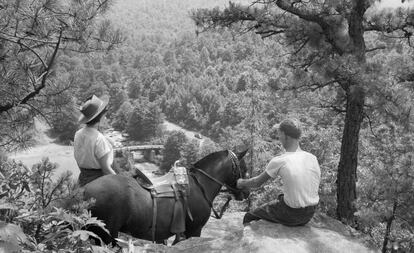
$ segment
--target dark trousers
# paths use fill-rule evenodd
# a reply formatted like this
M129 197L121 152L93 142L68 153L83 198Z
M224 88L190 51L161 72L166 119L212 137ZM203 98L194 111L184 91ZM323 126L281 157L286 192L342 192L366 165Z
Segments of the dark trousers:
M81 187L94 180L104 175L104 174L101 169L90 169L80 168L80 173L78 178L79 186L81 186Z
M316 205L302 208L291 208L284 202L283 198L283 194L280 194L277 200L264 205L252 211L246 213L243 220L243 224L245 225L254 220L264 219L268 221L282 224L288 226L299 226L304 225L310 221L314 214L316 209Z

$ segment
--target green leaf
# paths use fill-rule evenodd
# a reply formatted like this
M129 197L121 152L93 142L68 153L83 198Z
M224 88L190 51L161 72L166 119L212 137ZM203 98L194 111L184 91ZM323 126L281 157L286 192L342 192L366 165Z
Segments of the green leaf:
M0 202L0 210L17 210L18 208L18 207L10 203L6 202L2 202L1 204Z
M25 235L20 227L14 224L8 223L1 221L0 222L0 240L7 242L9 242L16 245L20 245L18 244L27 241L27 236Z
M0 252L11 253L17 253L21 252L21 247L12 243L8 242L0 241Z
M86 241L88 240L90 236L97 237L98 237L97 235L92 232L85 230L77 230L72 233L73 238L74 237L79 237L82 241Z
M90 218L86 221L85 225L96 225L103 229L106 233L110 234L108 230L105 228L106 224L100 220L99 221L96 217L92 217Z

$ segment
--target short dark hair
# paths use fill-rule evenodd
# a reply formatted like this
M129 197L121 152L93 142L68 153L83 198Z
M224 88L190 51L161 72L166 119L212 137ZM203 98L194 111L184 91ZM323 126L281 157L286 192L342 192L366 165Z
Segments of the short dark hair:
M278 129L288 136L297 139L299 139L302 133L299 124L299 122L293 119L285 119L279 124Z
M105 109L94 118L90 121L85 124L88 126L90 126L95 124L100 121L103 116L107 111L106 107Z

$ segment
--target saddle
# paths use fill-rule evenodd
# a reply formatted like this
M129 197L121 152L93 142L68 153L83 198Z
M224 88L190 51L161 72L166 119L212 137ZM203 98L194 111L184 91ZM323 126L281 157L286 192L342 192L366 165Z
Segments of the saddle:
M187 204L187 198L189 194L188 178L187 169L183 167L179 167L176 162L170 171L163 176L151 180L144 174L137 169L135 177L137 181L142 187L150 192L153 200L153 216L151 229L152 231L152 241L155 241L155 234L157 211L157 199L162 198L173 198L175 199L173 211L173 217L169 228L171 233L178 235L185 231L185 221L187 212L191 220L193 220L192 216Z

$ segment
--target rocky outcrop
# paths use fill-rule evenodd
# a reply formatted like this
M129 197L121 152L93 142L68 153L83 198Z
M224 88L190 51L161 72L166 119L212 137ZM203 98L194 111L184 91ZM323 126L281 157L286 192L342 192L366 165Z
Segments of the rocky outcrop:
M167 252L171 253L186 252L195 252L199 253L208 252L232 252L236 253L247 252L263 253L274 252L282 253L286 252L301 253L331 253L378 252L362 244L359 238L352 229L346 227L338 221L321 214L316 214L312 221L305 226L299 227L287 227L280 224L271 223L263 220L251 223L251 225L244 227L241 223L244 213L235 212L237 213L228 213L220 220L211 219L205 227L200 238L191 238L172 246L155 245L142 242L135 246L135 252Z

